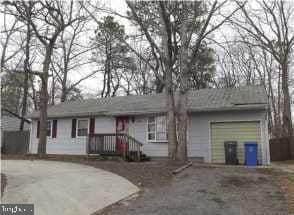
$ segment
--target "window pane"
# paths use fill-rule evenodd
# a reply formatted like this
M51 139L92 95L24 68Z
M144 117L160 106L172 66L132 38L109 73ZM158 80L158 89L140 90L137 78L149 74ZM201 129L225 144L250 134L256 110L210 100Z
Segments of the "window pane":
M166 133L164 132L159 132L161 133L157 133L156 136L156 140L166 140Z
M157 124L156 131L159 132L166 132L166 120L164 116L160 116L162 117L157 117Z
M78 129L87 129L88 125L88 120L79 120L78 123Z
M155 140L155 133L148 133L148 140Z
M86 136L87 134L87 129L78 129L78 136Z
M155 123L155 117L149 117L148 119L148 123Z
M155 124L149 124L148 127L148 132L155 132Z
M47 121L47 128L46 132L47 136L49 136L50 138L51 134L51 121Z

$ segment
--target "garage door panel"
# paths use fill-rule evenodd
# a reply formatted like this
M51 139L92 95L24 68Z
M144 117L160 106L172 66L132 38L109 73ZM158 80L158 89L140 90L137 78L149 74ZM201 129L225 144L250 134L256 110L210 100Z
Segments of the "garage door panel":
M259 135L260 134L256 134L252 135L248 134L247 135L242 134L242 138L240 138L239 134L232 134L234 135L224 136L222 137L221 135L217 137L212 138L213 141L223 141L224 139L227 140L231 140L232 138L236 138L241 140L245 139L243 140L248 140L248 138L251 138L255 140L258 139Z
M241 124L235 124L238 123L238 122L217 122L213 123L215 128L233 127L246 127L247 125L259 127L259 123L261 122L258 121L239 121L239 123L243 123Z
M211 137L212 163L225 163L225 158L224 141L237 141L238 145L237 150L237 155L240 163L244 163L244 141L256 141L258 144L258 158L259 162L261 159L260 138L261 140L260 134L261 136L260 129L260 122L219 122L217 123L211 123Z
M254 130L259 128L260 127L255 127L255 126L253 127L249 127L251 128L247 127L248 128L243 127L234 127L220 128L215 128L216 131L222 131L230 129L233 129L237 131L254 131ZM250 126L249 124L248 126Z
M221 135L228 130L230 130L232 134L241 134L239 133L246 134L250 134L250 135L254 134L258 134L259 132L258 133L259 128L257 128L250 130L246 130L246 131L239 129L241 130L238 130L234 128L229 128L231 129L216 130L212 132L216 135L222 134ZM225 134L227 134L226 132Z

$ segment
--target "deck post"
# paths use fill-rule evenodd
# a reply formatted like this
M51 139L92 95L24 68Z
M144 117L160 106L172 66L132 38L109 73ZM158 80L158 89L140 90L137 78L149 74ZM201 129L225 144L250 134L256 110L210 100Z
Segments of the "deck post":
M101 134L87 134L85 141L86 141L86 154L114 155L118 155L120 156L126 161L129 159L135 161L140 161L141 159L141 155L140 148L142 145L141 143L132 137L126 134L118 133L105 133ZM122 151L117 149L117 140L120 140L121 145L123 146Z
M127 160L127 145L125 135L122 136L124 145L123 146L123 156L124 160Z
M86 140L86 152L89 156L89 148L90 138L90 134L88 134Z
M140 146L141 145L137 144L137 161L140 162Z

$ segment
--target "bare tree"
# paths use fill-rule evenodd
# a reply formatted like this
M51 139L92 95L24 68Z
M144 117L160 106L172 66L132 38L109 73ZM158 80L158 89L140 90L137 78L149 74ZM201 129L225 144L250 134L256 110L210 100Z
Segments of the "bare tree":
M162 49L157 44L155 39L148 29L150 27L144 23L137 13L135 3L127 1L128 6L131 10L134 19L140 27L150 45L156 53L160 56L162 68L165 76L165 84L167 104L168 127L169 157L173 160L187 160L187 142L186 138L187 132L187 99L189 88L188 81L188 77L191 72L199 53L200 48L203 41L206 37L225 23L241 6L237 8L214 25L210 25L213 16L217 14L226 2L219 3L215 0L207 13L203 12L203 2L159 2L159 9L161 28ZM173 76L178 72L180 87L178 103L178 110L176 110L174 91L175 90ZM204 23L197 32L193 24L205 14L208 15L201 21ZM176 129L176 113L178 116L178 129Z
M14 14L18 19L21 19L31 26L34 33L45 49L45 55L43 63L43 72L34 71L30 71L31 74L38 75L41 79L40 107L40 134L38 148L38 153L42 156L46 154L46 141L47 135L46 131L47 127L47 116L48 94L48 85L49 71L51 60L51 58L56 41L61 32L67 27L77 20L72 18L73 16L73 4L72 0L67 6L63 2L57 1L52 2L46 1L27 2L7 1L6 4L12 7L16 10ZM68 14L64 12L68 10Z
M77 19L77 21L67 28L65 31L61 32L60 37L56 44L57 48L53 54L51 65L56 85L59 84L61 89L60 102L64 102L67 98L71 91L73 91L75 87L85 80L97 73L97 71L93 71L81 76L79 79L74 82L69 82L69 76L74 72L76 72L85 65L86 65L92 62L85 56L95 47L90 46L83 41L89 32L87 24L90 20L89 19L89 15L86 15L80 4L76 2L73 2L73 5L77 11L77 13L73 14L73 19ZM54 94L53 90L51 94Z
M281 69L281 86L283 94L283 110L282 114L283 132L283 136L292 136L292 125L290 101L291 101L289 91L289 60L290 56L293 51L294 41L294 32L290 26L294 16L293 11L293 3L275 0L270 2L264 1L258 1L258 8L250 7L249 3L245 4L248 6L241 9L245 19L237 18L232 19L232 23L238 28L250 36L251 42L254 46L258 46L270 53L278 63ZM241 4L238 1L237 4Z
M25 117L27 113L27 103L28 99L29 83L29 77L31 69L30 66L30 54L31 38L32 34L31 27L29 23L26 23L26 37L25 50L24 69L23 91L22 105L21 118L19 130L23 131L22 130L24 129ZM28 19L31 19L31 15L32 7L34 5L29 5L27 9L27 13Z
M121 41L124 41L126 36L124 29L124 26L115 21L112 16L105 16L102 22L98 22L97 30L95 31L96 35L92 40L92 44L94 48L92 54L92 59L97 67L97 71L101 71L103 76L102 83L101 97L108 97L115 96L120 88L126 89L123 85L123 80L127 85L130 81L129 78L134 69L134 60L130 54L130 49Z
M267 93L270 104L268 111L269 111L269 128L271 136L280 136L278 131L280 126L280 115L277 110L278 102L277 103L278 96L274 89L279 84L278 81L279 72L276 61L270 53L260 47L252 45L246 35L240 35L231 41L226 40L222 43L216 43L221 48L218 52L218 65L219 67L218 76L215 81L216 87L230 87L246 85L263 85Z
M18 53L16 52L15 52L10 56L6 56L7 49L9 42L9 41L11 37L16 31L15 31L17 23L17 19L14 19L13 23L9 29L8 30L6 18L7 16L7 10L5 5L3 13L4 21L3 19L4 28L5 38L4 42L1 42L2 47L1 60L1 66L0 64L1 71L0 69L1 74L4 72L5 64L9 59L13 58L14 55Z
M153 30L146 27L143 34L135 35L131 35L129 31L127 41L126 39L121 41L133 52L136 57L146 64L153 73L155 77L153 83L155 86L156 93L160 93L163 92L164 84L164 74L162 70L162 62L159 54L157 50L152 46L148 46L144 47L149 50L152 56L152 61L149 54L148 56L137 50L138 39L144 44L144 39L146 32L150 31L150 36ZM147 11L143 9L140 13L133 17L132 11L128 12L127 16L121 14L114 10L105 7L101 7L101 5L96 5L89 2L86 3L82 2L80 3L83 7L90 15L97 24L101 23L98 18L100 12L104 12L120 18L126 19L132 23L139 26L143 25L147 26L150 21L149 16L151 16L151 20L157 19L154 24L158 29L159 23L158 4L154 4L150 2L140 2L140 4L133 4L135 10L138 12L138 8L140 10L141 4L143 4L149 8L147 10L148 14L146 17L143 11ZM137 23L139 16L140 18L141 25ZM145 20L141 19L143 16ZM134 46L130 44L137 44ZM147 44L149 43L147 40Z

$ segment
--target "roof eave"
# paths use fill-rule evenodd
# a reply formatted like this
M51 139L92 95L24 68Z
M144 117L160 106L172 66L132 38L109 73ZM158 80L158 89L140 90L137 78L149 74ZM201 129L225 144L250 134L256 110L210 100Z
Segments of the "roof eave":
M213 112L237 110L266 110L268 109L268 105L266 104L261 104L259 105L247 105L233 106L227 107L209 108L210 107L204 108L196 108L190 109L187 111L192 112Z
M141 111L132 111L112 112L98 112L78 113L71 113L60 115L56 115L50 114L49 113L48 118L65 118L80 117L101 116L120 116L124 115L133 116L142 115L157 114L161 114L166 113L166 110L161 109L159 110L151 110L145 111L147 110ZM260 104L256 105L239 105L227 107L209 108L210 107L194 108L189 108L188 111L189 113L200 112L216 112L223 111L244 110L267 110L268 106L267 104ZM39 117L38 115L32 114L30 119L38 119Z

